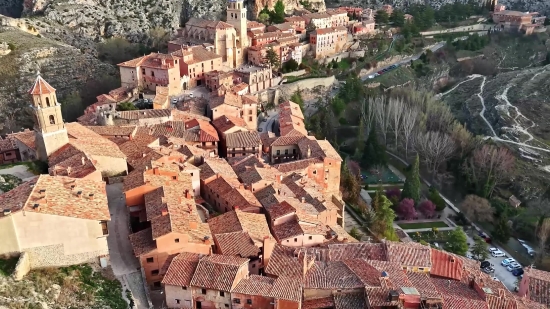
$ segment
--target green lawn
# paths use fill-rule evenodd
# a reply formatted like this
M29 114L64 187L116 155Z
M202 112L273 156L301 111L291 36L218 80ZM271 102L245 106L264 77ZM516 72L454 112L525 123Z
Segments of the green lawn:
M437 221L433 222L429 222L409 223L398 223L398 224L401 228L405 230L409 229L413 229L432 228L434 227L439 228L445 228L450 226L445 223L446 222L440 221Z
M348 70L351 65L349 60L347 59L343 59L338 63L338 67L342 70Z

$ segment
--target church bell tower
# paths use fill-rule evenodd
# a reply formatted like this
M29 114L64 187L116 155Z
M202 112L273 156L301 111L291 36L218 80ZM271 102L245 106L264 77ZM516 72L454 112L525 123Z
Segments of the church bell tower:
M43 161L47 161L50 155L69 142L67 131L64 124L61 111L61 106L57 100L56 94L56 90L43 79L38 72L35 82L29 91L32 101L31 107L34 120L35 143L38 157Z
M247 23L246 13L247 11L243 0L229 0L227 10L227 23L231 24L235 28L237 37L237 42L236 47L237 49L234 54L236 67L244 62L246 49L248 46Z

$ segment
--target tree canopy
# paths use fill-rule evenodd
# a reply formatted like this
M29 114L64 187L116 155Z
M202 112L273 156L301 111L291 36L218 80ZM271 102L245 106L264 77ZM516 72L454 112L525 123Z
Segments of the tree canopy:
M395 213L391 207L392 203L386 198L381 189L377 190L373 199L372 207L373 207L375 214L374 223L373 221L372 228L373 232L381 236L386 238L388 240L397 241L398 239L397 235L393 226L393 222L396 217Z
M420 202L421 188L420 178L419 171L419 156L417 155L415 160L413 163L412 167L407 176L403 189L401 196L402 200L408 198L413 200L415 204Z
M376 24L387 24L389 21L389 16L387 12L383 10L379 10L376 12L375 19Z
M467 237L465 233L461 227L458 227L450 232L446 243L444 246L444 250L463 256L465 256L468 251L469 247L468 246Z
M365 147L362 159L363 163L368 167L380 166L385 166L387 163L387 156L385 150L385 146L379 143L378 138L376 134L376 126L372 125Z
M474 243L472 247L471 252L474 258L481 261L486 260L489 256L488 248L486 241L480 237L476 235L474 235L473 240L474 238Z
M264 63L270 65L273 69L278 70L280 66L280 60L279 56L273 48L274 47L270 47L266 52L266 54L264 59Z

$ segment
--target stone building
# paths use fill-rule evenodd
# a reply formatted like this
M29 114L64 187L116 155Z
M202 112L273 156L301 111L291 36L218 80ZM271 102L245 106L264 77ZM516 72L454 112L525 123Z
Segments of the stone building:
M257 128L257 119L258 101L256 97L249 95L239 95L233 92L226 92L224 95L212 98L209 103L207 114L214 120L225 115L243 119L247 125L248 128Z
M168 91L169 95L175 95L180 93L182 89L182 81L180 73L180 67L179 60L176 56L157 53L153 53L139 58L134 59L118 64L120 70L121 82L121 86L127 88L140 88L155 91L157 86L168 87Z
M207 43L212 45L214 52L222 57L222 62L226 65L232 68L240 66L246 58L246 49L249 45L247 33L247 28L246 9L242 0L228 1L226 22L218 21L212 21L196 18L192 18L186 23L184 28L178 30L178 37L176 40L169 42L169 46L178 46Z
M212 71L204 74L205 80L205 87L212 92L216 92L222 85L228 88L233 85L233 72Z
M2 139L0 136L0 164L14 163L15 162L20 161L20 156L15 140L9 137Z
M310 43L312 46L315 58L319 59L331 56L338 53L342 51L347 41L347 29L344 27L336 27L332 28L318 29L311 33L310 38Z
M247 83L249 85L250 93L253 94L277 85L280 80L280 77L274 77L270 66L245 66L235 71L235 74L241 77L243 82Z
M250 275L249 278L241 280L233 290L231 296L233 301L232 308L237 309L299 309L301 305L301 296L302 292L301 287L297 281L283 276L277 278L273 278L255 275Z
M330 15L331 23L331 27L347 27L349 23L349 19L348 12L345 10L335 9L331 9L326 11L326 13Z
M188 76L189 80L188 82L184 82L182 88L184 90L205 84L205 75L209 72L220 70L222 63L222 57L213 52L213 48L206 48L202 46L183 46L170 54L180 58L180 76Z
M312 13L306 14L302 16L305 20L306 27L311 24L312 25L317 29L322 29L332 27L332 20L331 15L325 12L320 12L322 13Z
M7 138L11 139L15 145L18 151L21 161L33 161L38 159L38 155L36 151L35 136L35 132L27 129L20 132L8 134Z
M239 132L224 134L222 138L223 142L220 146L220 155L223 157L244 157L252 154L258 157L262 156L261 155L261 140L257 131L246 131L242 132Z
M56 267L93 262L97 263L101 257L107 257L109 253L107 245L107 238L108 232L107 223L110 219L104 182L59 176L40 175L32 180L24 183L12 190L0 195L0 204L3 210L0 216L0 230L2 234L2 240L0 244L0 254L9 254L26 252L30 255L30 268L49 267Z

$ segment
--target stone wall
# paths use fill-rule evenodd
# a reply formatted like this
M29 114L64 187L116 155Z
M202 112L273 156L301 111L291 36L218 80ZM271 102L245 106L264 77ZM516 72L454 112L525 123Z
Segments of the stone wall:
M20 256L13 273L12 276L15 281L19 281L23 279L23 278L31 269L29 254L25 252L23 252Z
M336 62L340 62L342 59L349 58L357 58L362 57L366 54L364 50L359 50L357 51L343 52L338 54L332 55L334 56L324 58L319 60L319 63L327 63L336 60Z
M31 268L59 267L87 263L97 263L99 260L99 256L104 255L109 255L108 250L102 251L87 252L78 254L66 255L64 253L64 246L61 244L57 245L30 248L24 250L28 253Z
M291 95L299 89L312 89L318 87L322 87L326 88L334 84L336 81L335 75L323 78L314 78L306 79L291 83L282 85L278 88L281 92L281 97L286 98L290 98Z
M306 74L306 70L299 70L297 71L283 74L283 77L292 76L300 76Z

